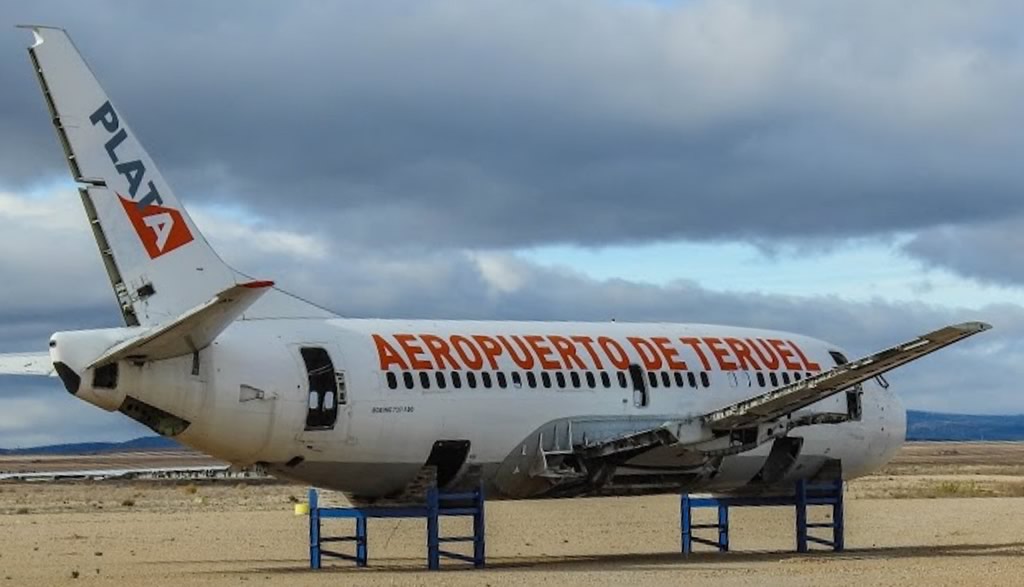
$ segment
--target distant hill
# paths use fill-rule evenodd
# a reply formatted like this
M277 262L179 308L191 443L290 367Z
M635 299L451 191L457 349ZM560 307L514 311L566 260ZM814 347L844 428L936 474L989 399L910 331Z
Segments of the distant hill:
M146 450L177 449L183 448L180 444L171 439L158 436L147 436L123 442L98 442L76 443L43 446L15 449L0 449L0 454L16 455L21 454L83 454L107 452L116 452Z
M931 441L1024 441L1024 415L996 416L951 414L917 411L908 411L908 427L907 434L908 440Z
M997 416L951 414L909 410L907 438L913 441L1024 441L1024 415ZM75 443L15 449L0 449L0 454L79 454L144 450L179 449L183 447L172 439L156 436L149 436L118 443L108 442Z

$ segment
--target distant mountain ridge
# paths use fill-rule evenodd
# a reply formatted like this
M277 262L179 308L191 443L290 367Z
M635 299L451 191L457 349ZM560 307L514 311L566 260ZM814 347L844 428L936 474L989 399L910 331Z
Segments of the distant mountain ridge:
M59 455L64 454L79 454L149 450L182 449L182 445L171 439L159 436L146 436L122 442L96 442L74 443L42 446L14 449L0 449L0 455L45 454Z
M1024 415L1015 415L1001 416L952 414L917 411L908 411L907 420L907 440L928 441L1024 441Z
M997 416L952 414L909 410L907 438L911 441L1024 441L1024 415ZM15 449L0 449L0 455L39 454L73 454L151 450L179 449L183 446L171 439L157 436L147 436L123 442L98 442L74 443Z

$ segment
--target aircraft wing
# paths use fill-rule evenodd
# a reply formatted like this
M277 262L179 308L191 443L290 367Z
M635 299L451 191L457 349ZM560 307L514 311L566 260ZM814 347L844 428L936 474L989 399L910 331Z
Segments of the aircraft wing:
M505 494L524 497L542 495L555 496L580 494L595 491L610 480L619 466L629 467L634 459L660 449L675 448L676 458L687 452L709 458L741 453L785 435L794 428L809 425L841 423L859 417L850 405L844 413L823 412L795 415L803 408L970 336L989 330L992 326L979 322L968 322L941 328L909 341L839 366L820 374L717 409L701 415L683 416L678 419L638 421L634 419L596 418L562 418L549 422L524 439L500 466L495 481Z
M941 328L909 341L834 368L819 375L777 388L755 397L738 402L706 414L702 418L703 424L716 433L751 427L770 422L851 387L978 333L991 329L991 325L981 322L967 322Z
M51 358L49 353L30 353L18 353L0 354L0 375L56 376Z

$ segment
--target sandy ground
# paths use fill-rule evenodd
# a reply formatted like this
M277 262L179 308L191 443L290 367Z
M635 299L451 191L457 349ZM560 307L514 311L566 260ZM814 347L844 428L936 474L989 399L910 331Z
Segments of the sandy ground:
M370 527L371 568L358 570L346 563L330 561L322 572L308 571L307 518L293 515L293 502L305 495L303 487L223 481L198 484L157 482L0 483L0 585L162 585L170 582L201 585L624 585L820 585L824 583L874 585L1024 585L1024 497L984 497L1012 494L1023 480L1019 470L1024 461L1024 445L943 445L910 445L898 459L878 475L850 484L847 512L847 552L794 554L793 510L789 508L736 509L732 513L732 553L702 553L685 558L679 554L678 497L670 496L488 503L488 569L476 572L451 561L441 574L425 571L424 524L422 520L373 520ZM326 532L349 533L350 521L325 521ZM467 531L449 520L447 531ZM1010 486L986 485L988 478Z

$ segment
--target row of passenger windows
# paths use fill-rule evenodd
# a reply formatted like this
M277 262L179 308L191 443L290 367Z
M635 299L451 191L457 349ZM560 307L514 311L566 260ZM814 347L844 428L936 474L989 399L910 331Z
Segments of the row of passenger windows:
M465 386L469 388L506 388L510 387L517 388L527 387L532 388L563 388L567 387L567 382L576 388L588 387L592 389L599 387L611 388L613 383L612 375L605 371L597 373L591 372L568 372L568 378L564 372L543 372L539 374L532 372L521 373L516 371L509 373L498 371L493 374L489 372L466 372L465 374L455 371L449 373L441 371L433 372L433 378L430 372L422 371L418 372L418 378L411 372L406 371L401 374L405 389L413 389L418 384L421 389L430 389L433 383L438 389L444 389L450 386L457 389ZM387 384L390 389L397 389L399 385L398 374L389 370L386 374ZM613 374L619 387L626 388L626 373L621 371Z
M569 372L539 373L514 371L508 374L502 371L478 373L471 371L465 373L437 371L433 372L421 371L417 373L403 371L400 379L406 389L430 389L432 385L439 389L453 388L461 389L464 385L469 388L520 388L524 387L533 388L611 388L613 384L613 377L619 388L627 388L628 377L626 371L606 372ZM709 374L705 372L689 372L647 371L647 383L651 388L664 387L677 387L706 388L710 386ZM756 372L757 385L764 388L770 382L771 386L786 385L802 379L802 373L770 372L766 380L765 373ZM393 390L399 388L399 374L393 371L387 371L386 378L388 388ZM734 387L740 383L735 373L729 373ZM753 381L747 372L745 386L753 386ZM813 374L807 373L808 378Z

